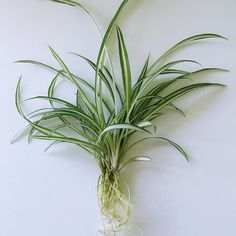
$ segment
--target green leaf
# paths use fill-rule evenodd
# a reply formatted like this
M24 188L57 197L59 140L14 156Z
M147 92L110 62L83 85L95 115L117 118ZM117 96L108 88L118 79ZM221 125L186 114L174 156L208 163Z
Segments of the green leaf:
M22 115L24 118L24 114L23 111L21 107L21 98L20 94L21 90L21 82L22 76L21 76L18 81L15 94L15 103L17 110L21 116Z
M147 156L136 156L138 157L133 157L128 159L127 161L123 163L119 169L120 170L121 170L127 165L134 162L139 161L137 162L146 161L150 161L148 162L152 161L152 158L151 158Z
M18 82L16 91L15 100L16 105L17 109L20 114L30 125L32 127L36 130L46 135L50 135L52 133L56 136L60 137L64 136L62 135L61 134L57 132L53 132L53 131L49 129L38 125L37 122L31 122L25 115L21 107L20 89L20 87L21 77Z
M55 2L67 4L72 6L81 8L90 18L96 27L97 30L101 39L103 39L103 35L99 27L99 26L96 21L92 14L90 14L90 12L82 5L74 1L68 0L51 0ZM110 67L112 71L112 74L114 74L113 69L113 67L111 59L107 48L105 44L104 49L104 50L106 54L105 54L107 57L109 64Z
M148 103L152 101L153 103L155 99L156 100L158 101L154 103L153 104L148 106L148 105L144 106L146 107L143 106L143 109L138 108L136 108L140 110L138 114L141 118L143 113L144 115L147 111L152 110L158 105L160 101L165 101L165 98L161 96L157 95L146 95L148 96L144 96L140 98L137 102L142 101L148 102L145 104L148 104ZM167 105L173 108L177 111L182 115L185 117L185 116L184 112L172 103L170 103ZM132 121L136 120L134 118L136 117L132 117Z
M144 111L153 100L153 96L158 96L158 94L176 82L180 81L184 79L188 79L188 78L193 76L198 75L205 72L212 72L217 71L221 72L225 72L229 71L224 69L218 68L205 68L203 69L197 70L192 72L188 72L188 73L177 77L173 79L162 82L158 84L145 95L146 99L142 99L142 97L136 101L135 113L134 113L132 117L137 117L137 114L140 113L144 113ZM164 99L163 97L162 101ZM134 118L131 119L134 120Z
M74 144L75 144L81 147L85 147L95 151L99 153L104 151L97 145L95 145L82 140L73 138L65 137L61 137L52 135L48 136L36 135L31 136L35 139L48 140L58 141L63 142Z
M67 75L68 79L75 85L76 85L76 87L80 88L80 87L77 82L73 77L70 72L68 68L59 55L49 46L49 48L53 56L59 64L63 70Z
M203 33L205 34L200 34L194 35L183 40L173 46L167 51L157 60L153 63L153 65L149 68L148 73L151 73L156 67L159 63L172 53L181 47L186 46L186 45L191 43L197 41L205 39L219 38L220 39L228 39L218 34L210 33Z
M60 141L55 141L53 142L43 151L46 152L53 146L57 144L64 143Z
M132 100L133 102L134 98L136 98L137 95L139 90L140 90L140 87L141 89L143 79L147 76L147 72L149 63L150 56L149 54L147 59L148 60L146 60L140 75L137 81L133 87L132 90Z
M38 122L31 122L29 119L28 121L33 128L39 132L45 135L52 136L50 135L54 135L56 137L63 137L65 136L57 132L42 126L38 125Z
M121 129L122 130L130 130L134 131L143 132L150 133L149 131L145 129L140 126L133 125L124 123L125 124L117 124L109 126L102 131L98 139L97 143L99 142L104 134L108 132Z
M20 63L31 64L42 67L55 72L57 73L61 73L61 75L67 79L68 79L67 73L65 71L57 69L51 66L41 62L32 60L19 60L14 63ZM86 81L78 76L72 73L69 74L75 79L80 82L84 85L90 90L94 92L95 90L92 85L91 85ZM70 78L69 81L71 81Z
M64 105L68 107L74 108L75 110L79 110L75 105L62 99L57 98L48 96L34 96L36 97L32 97L25 100L26 101L28 101L38 99L51 101L56 102L60 104Z
M189 73L190 72L182 70L174 69L168 69L164 70L162 73L161 71L161 75L176 74L185 75Z
M99 94L102 94L101 89L102 91L102 84L100 79L99 78L99 70L102 70L104 65L104 56L106 45L109 39L115 23L117 19L128 0L123 0L120 6L113 17L108 27L104 36L101 44L100 47L97 59L97 66L95 80L95 100L96 106L98 110L100 118L103 118L102 105L101 99L99 99Z
M147 141L151 139L154 139L160 141L164 141L171 145L172 146L180 152L185 159L189 162L190 160L187 154L181 146L169 139L161 137L148 137L141 139L132 144L127 148L126 149L125 151L124 149L123 155L129 150L138 144L142 142Z
M168 63L154 72L154 73L148 76L142 80L137 83L136 85L137 87L139 83L143 83L142 84L136 91L136 96L132 102L131 109L130 108L130 113L131 113L135 106L138 99L140 98L147 87L150 86L153 80L164 71L178 64L183 63L187 63L185 62L192 63L199 64L199 63L193 60L178 60L176 61L175 61Z
M113 91L112 87L109 80L108 79L105 75L102 70L99 70L99 75L102 80L107 88L115 105L115 91ZM96 71L97 67L96 64L89 59L81 55L74 53L73 54L78 56L82 58ZM116 89L118 88L116 84ZM101 95L102 94L98 95L101 96Z
M119 51L120 65L121 67L123 84L125 96L125 105L127 112L129 111L131 104L131 85L132 87L131 80L131 74L129 60L127 51L122 33L119 27L117 25L117 35L118 39Z
M68 79L67 73L65 71L61 70L59 70L49 65L45 64L44 63L32 60L20 60L15 62L16 63L22 63L31 64L43 67L47 69L51 70L55 72L57 72L57 74L61 73L61 76L66 77L64 78ZM95 93L95 88L86 81L78 76L72 73L69 74L76 80L86 86L86 88L87 88L94 93ZM110 113L110 109L105 99L102 98L102 101L105 106ZM53 89L54 84L52 84L56 82L57 81L52 81L51 88L49 89ZM70 78L69 81L71 82Z
M91 101L88 97L87 95L81 87L74 78L70 72L67 66L66 65L57 53L49 46L51 52L54 57L58 62L62 68L65 72L67 76L67 77L76 87L79 91L81 95L81 99L85 104L89 110L92 115L97 115L97 109L96 107Z
M151 122L146 120L146 121L139 122L137 125L138 127L147 128L152 127L155 134L156 132L156 125L155 124Z
M54 92L56 84L56 83L58 79L61 74L61 72L60 72L55 75L57 76L55 76L50 84L49 88L48 89L48 97L53 97L54 96ZM52 106L54 105L50 102Z
M159 139L164 141L166 142L178 150L186 160L188 163L190 160L187 154L181 146L169 139L161 137L158 137Z
M43 112L36 114L30 118L33 118L39 116L43 116L44 120L46 118L58 118L61 116L69 116L74 117L80 120L81 120L92 127L96 130L100 130L101 129L98 123L91 117L81 111L73 109L67 108L55 108L54 110L47 112ZM55 99L52 100L56 101Z
M167 96L166 95L165 100L160 102L155 109L154 109L149 113L145 114L145 118L148 119L148 117L154 113L158 112L167 105L171 103L171 102L188 93L195 89L200 88L212 86L218 86L225 87L225 85L217 83L196 83L198 84L194 84L187 86L186 86L175 91L171 93Z
M166 72L167 71L172 67L179 64L186 63L191 63L196 64L202 67L202 65L198 62L194 60L178 60L176 61L170 62L166 64L152 73L147 76L145 81L144 82L148 84L151 81L159 75L161 75L161 74Z
M26 126L15 134L11 140L10 144L14 144L19 138L20 136L27 132L29 131L27 130L29 130L31 126L29 125Z

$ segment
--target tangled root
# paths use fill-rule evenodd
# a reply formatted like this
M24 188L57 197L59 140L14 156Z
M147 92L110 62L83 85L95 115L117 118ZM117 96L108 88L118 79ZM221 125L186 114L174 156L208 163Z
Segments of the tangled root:
M128 223L132 209L130 202L130 198L129 189L125 181L121 176L118 170L112 169L100 175L97 188L98 192L98 197L99 203L102 219L104 230L101 232L106 236L115 236L116 232L122 232L126 227Z

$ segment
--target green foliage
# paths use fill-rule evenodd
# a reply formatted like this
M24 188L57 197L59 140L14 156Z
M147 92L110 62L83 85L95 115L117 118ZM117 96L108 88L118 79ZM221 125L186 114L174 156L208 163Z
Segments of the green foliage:
M45 67L55 72L56 74L48 88L48 96L38 96L30 99L36 99L47 100L51 106L50 109L40 110L35 111L30 117L39 119L33 122L29 119L29 115L25 115L22 109L20 99L20 87L21 79L19 80L16 92L16 106L20 114L28 121L32 128L30 133L30 139L40 139L71 143L75 144L83 148L93 155L97 161L102 171L111 166L119 169L127 160L124 159L124 151L128 146L133 134L141 131L150 134L151 132L145 129L155 125L153 120L157 118L161 115L168 112L165 108L172 105L178 111L172 102L186 94L196 89L212 86L223 86L222 84L214 83L196 83L187 85L162 95L171 85L191 76L210 71L226 71L218 68L207 68L189 72L174 68L173 66L185 63L197 63L191 60L181 60L168 63L148 73L153 66L157 66L156 62L149 68L149 57L146 61L139 77L132 87L132 82L128 54L122 33L119 27L117 27L117 34L119 53L123 82L123 88L119 88L115 79L105 65L101 66L96 77L99 82L105 85L106 91L100 87L98 97L101 102L101 108L99 110L95 100L91 100L82 85L84 85L96 95L97 92L95 88L83 79L71 72L58 54L50 47L52 54L62 68L57 69L43 63L30 60L22 60L17 62L26 63L30 63ZM55 92L57 81L61 77L69 81L77 91L75 105L69 102L55 96ZM190 38L197 40L216 37L223 38L214 34L201 34ZM66 127L75 133L72 138L62 132L56 131ZM49 122L56 119L61 122L55 127L46 128ZM99 66L87 58L83 57L96 72ZM164 80L158 81L158 77L165 74L172 76L172 78ZM188 160L183 149L175 143L174 147L181 151L184 157ZM116 104L115 96L120 95L121 105ZM106 95L109 94L113 105L109 105ZM59 104L63 106L58 108L55 104ZM174 144L170 140L168 144ZM77 123L71 121L75 119Z

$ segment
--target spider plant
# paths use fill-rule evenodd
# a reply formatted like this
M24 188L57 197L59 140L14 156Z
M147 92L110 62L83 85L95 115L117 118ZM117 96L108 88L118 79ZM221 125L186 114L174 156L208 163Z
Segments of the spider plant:
M175 111L182 113L180 109L173 104L175 100L197 89L215 86L221 87L225 85L217 83L200 82L196 83L191 82L187 79L197 75L203 75L204 72L225 71L219 68L204 68L196 61L188 59L169 61L169 56L179 49L197 41L207 39L226 39L218 34L208 33L200 34L189 37L174 45L155 61L150 63L149 55L143 65L138 78L132 78L129 56L121 29L117 24L117 19L128 0L123 1L111 21L104 35L102 33L91 14L79 3L69 0L54 0L54 2L64 3L74 7L78 7L87 12L95 23L102 40L96 62L84 56L76 54L90 65L94 73L94 85L88 82L71 71L57 52L49 46L53 58L58 62L58 68L41 62L30 60L22 60L17 62L30 63L53 71L55 75L48 87L47 95L33 97L28 100L48 100L48 107L41 108L28 114L23 111L21 103L21 79L19 79L16 90L15 101L18 112L28 123L29 133L28 140L36 139L53 141L49 147L61 143L69 143L85 150L94 158L101 172L97 186L98 199L104 224L104 235L110 235L127 225L132 208L130 202L130 195L128 186L121 173L126 166L138 161L152 161L149 156L127 156L127 152L137 145L150 139L167 143L179 151L188 162L189 157L182 147L170 139L156 135L156 127L159 117L172 111L168 107ZM118 81L113 70L113 66L108 51L109 38L114 30L117 36L118 52L122 81ZM59 80L68 80L75 90L74 102L70 102L55 95L55 90ZM195 64L200 68L192 71L182 69L182 64ZM132 137L139 131L147 135L137 140ZM180 84L177 89L175 84Z

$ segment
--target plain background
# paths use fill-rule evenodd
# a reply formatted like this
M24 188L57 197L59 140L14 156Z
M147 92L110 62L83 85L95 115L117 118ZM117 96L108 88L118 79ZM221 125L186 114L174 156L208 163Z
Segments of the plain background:
M125 37L130 55L133 75L137 76L146 57L150 51L152 62L172 45L184 38L193 34L209 32L220 33L231 40L206 40L179 51L174 58L199 60L205 67L223 67L232 71L228 73L216 73L193 79L204 81L215 81L225 83L228 87L224 89L213 89L198 91L179 100L176 104L186 112L185 118L173 112L158 121L158 133L174 140L183 145L192 158L191 163L187 164L176 151L163 144L152 142L135 149L133 154L148 155L154 158L152 163L136 164L127 168L125 172L131 189L134 212L132 223L140 228L145 236L207 236L236 235L235 221L236 217L236 144L235 140L236 118L236 0L130 0L119 21ZM36 140L28 146L25 138L10 146L10 140L25 124L16 111L14 103L15 86L20 75L23 74L23 98L45 93L53 74L33 66L13 64L17 59L33 59L57 65L47 49L50 44L65 60L73 71L88 78L92 75L88 67L77 58L67 53L73 51L95 59L100 42L96 31L89 18L81 10L43 0L21 0L1 1L0 7L0 66L1 70L0 103L1 110L0 123L0 145L1 149L0 160L0 236L98 236L99 216L96 195L96 183L99 172L91 156L71 145L62 145L52 149L47 153L42 152L48 143ZM103 32L121 1L101 0L82 0L84 4L96 18ZM63 96L72 97L70 88L66 85L60 92ZM26 107L27 111L34 106L30 103ZM111 43L116 47L117 42L113 39Z

